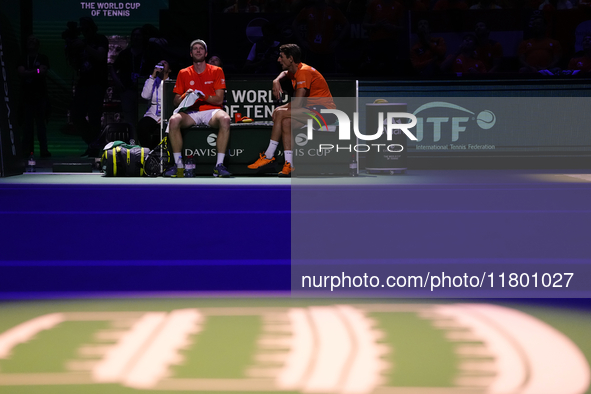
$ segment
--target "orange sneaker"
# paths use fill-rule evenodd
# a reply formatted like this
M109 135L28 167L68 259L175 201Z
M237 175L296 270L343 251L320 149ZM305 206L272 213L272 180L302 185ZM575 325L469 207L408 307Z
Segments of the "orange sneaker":
M292 172L294 171L294 167L289 162L285 162L285 163L281 172L279 172L278 176L281 177L291 177Z
M249 169L258 169L274 162L275 158L267 159L264 153L261 153L259 159L254 163L248 166Z

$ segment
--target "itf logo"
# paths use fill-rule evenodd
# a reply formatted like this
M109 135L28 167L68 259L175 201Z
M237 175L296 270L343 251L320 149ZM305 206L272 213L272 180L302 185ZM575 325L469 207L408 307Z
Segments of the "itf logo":
M446 109L459 111L473 116L445 116L417 117L417 125L416 129L417 137L417 141L422 141L425 134L425 123L432 124L433 138L433 142L439 142L445 125L451 121L451 142L458 141L461 132L466 131L466 123L472 120L483 130L491 129L496 124L496 116L491 110L483 110L477 114L463 107L451 103L443 102L430 102L419 107L413 113L415 116L428 109L442 108Z

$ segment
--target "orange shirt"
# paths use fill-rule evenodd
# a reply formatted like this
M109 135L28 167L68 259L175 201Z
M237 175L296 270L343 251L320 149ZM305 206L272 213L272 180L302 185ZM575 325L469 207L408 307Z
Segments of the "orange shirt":
M333 52L331 45L338 37L347 24L347 20L340 10L327 5L323 6L315 6L303 9L296 17L296 23L300 29L303 29L309 46L311 51L315 53L324 54Z
M184 69L179 72L173 92L180 95L184 94L188 89L199 90L208 96L212 96L216 94L216 90L222 89L226 88L224 72L220 67L206 64L206 69L200 74L197 73L192 65ZM202 111L214 109L222 109L222 105L212 105L203 100L197 100L190 108L193 110Z
M304 88L309 91L306 106L321 105L329 109L335 109L336 105L334 104L330 90L326 81L322 75L315 69L303 63L300 63L295 74L288 73L288 75L291 79L295 91L300 88Z
M411 49L410 56L411 63L416 70L421 70L433 63L440 65L446 53L446 44L443 38L439 37L429 37L429 46L425 47L421 42L416 43Z
M398 1L373 0L368 6L367 11L367 16L369 24L374 24L380 22L385 22L398 25L404 13L404 8ZM397 33L393 31L390 31L382 27L377 27L370 30L369 37L371 41L385 39L391 39L396 37Z
M551 64L555 56L560 56L562 52L561 46L558 41L549 38L545 38L540 40L531 39L522 41L519 47L518 53L525 56L525 60L530 66L537 67L546 67Z
M573 58L570 60L568 69L571 70L579 70L585 72L591 72L591 58L583 56L584 57Z
M452 70L455 73L468 73L473 72L469 69L473 69L475 72L482 73L486 73L486 68L480 60L460 54L460 55L456 57Z
M476 56L478 60L482 61L487 69L488 70L492 69L494 65L494 60L499 59L503 57L503 51L502 47L500 43L489 39L487 43L480 45L476 47Z

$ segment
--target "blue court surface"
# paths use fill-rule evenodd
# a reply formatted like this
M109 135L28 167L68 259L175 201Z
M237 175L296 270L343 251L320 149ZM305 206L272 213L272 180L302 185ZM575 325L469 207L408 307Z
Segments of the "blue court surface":
M367 261L375 263L392 262L408 264L483 264L482 272L489 271L486 264L544 264L557 270L561 264L588 266L590 256L587 239L590 232L591 176L583 170L418 170L395 176L326 177L281 179L270 177L220 179L104 178L99 175L28 174L0 179L0 202L3 226L0 287L4 296L10 297L29 292L256 291L289 291L291 261L319 266ZM570 292L569 297L584 295ZM563 297L565 292L550 297Z

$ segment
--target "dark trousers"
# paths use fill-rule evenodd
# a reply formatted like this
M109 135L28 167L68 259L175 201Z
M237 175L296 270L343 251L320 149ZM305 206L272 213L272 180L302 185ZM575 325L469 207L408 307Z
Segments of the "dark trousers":
M101 118L103 110L103 104L106 87L97 85L95 86L76 86L72 111L72 120L76 129L81 135L84 141L88 144L94 142L101 132Z
M148 116L145 116L141 119L140 119L137 125L137 133L139 141L138 144L151 150L157 146L160 141L160 124L152 118Z
M47 102L46 98L40 98L28 101L25 105L21 105L20 109L26 112L22 116L24 122L23 125L23 154L27 155L34 151L34 135L35 123L37 127L37 136L40 147L40 152L47 152L48 148L47 135L46 118Z

